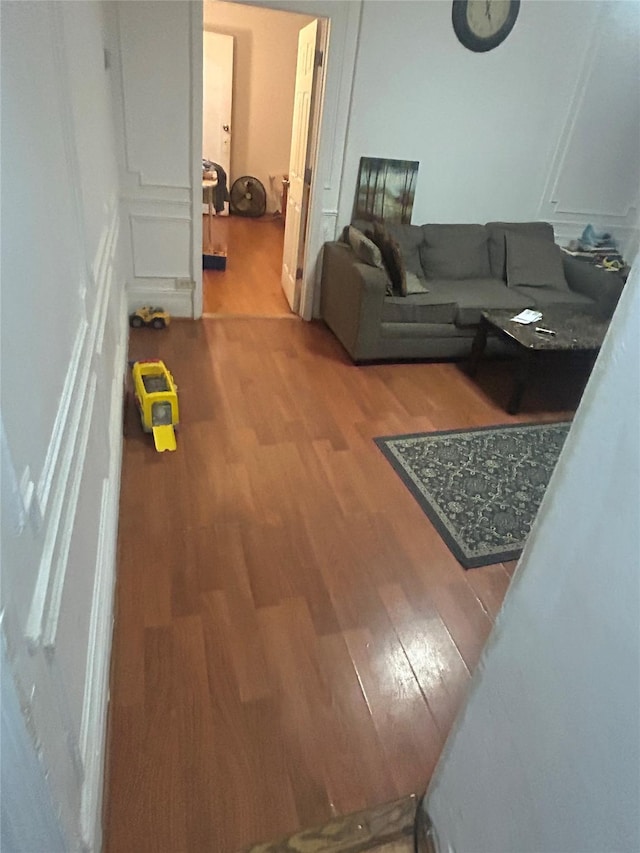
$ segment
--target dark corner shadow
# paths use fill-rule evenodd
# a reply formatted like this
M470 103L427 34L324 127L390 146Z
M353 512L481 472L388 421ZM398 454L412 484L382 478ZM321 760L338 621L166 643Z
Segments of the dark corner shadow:
M524 393L518 415L529 413L576 411L593 367L593 358L585 358L585 354L577 354L568 359L541 359L531 376L530 381ZM456 361L456 367L465 383L487 399L494 405L506 410L507 404L513 388L516 365L515 360L506 356L495 356L482 361L474 378L468 375L468 359Z

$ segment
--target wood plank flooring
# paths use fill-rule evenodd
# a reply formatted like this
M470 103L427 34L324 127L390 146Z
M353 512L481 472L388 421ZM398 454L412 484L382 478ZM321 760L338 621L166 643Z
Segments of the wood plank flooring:
M425 789L515 568L513 563L463 571L373 441L373 436L567 417L576 403L552 377L525 400L524 412L513 418L503 411L510 365L488 362L474 383L456 363L353 366L325 326L292 319L225 318L174 322L167 331L132 330L130 358L163 356L179 385L182 420L176 453L156 454L129 405L122 480L116 622L112 665L104 848L112 853L200 851L228 853Z
M222 248L227 250L227 263L225 271L203 270L203 308L205 315L293 316L280 285L282 264L284 226L281 218L268 216L256 219L233 216L215 216L212 222L212 248ZM208 251L208 216L203 216L203 229L204 251Z

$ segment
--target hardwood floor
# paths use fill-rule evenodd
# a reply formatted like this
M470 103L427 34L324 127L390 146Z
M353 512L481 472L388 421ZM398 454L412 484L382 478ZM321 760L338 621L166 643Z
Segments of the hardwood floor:
M533 391L520 415L511 418L502 409L510 365L489 362L474 383L456 363L353 366L326 327L291 319L224 318L175 322L166 331L132 330L130 358L163 356L179 385L182 420L176 453L156 454L129 404L122 479L116 623L112 665L104 848L113 853L152 851L232 851L425 789L515 568L513 563L463 571L373 441L373 436L566 417L567 395L550 380L540 394Z
M205 315L292 316L280 283L281 277L284 228L281 218L268 216L257 219L245 218L237 216L213 217L211 249L224 248L227 252L226 271L203 270L203 303ZM208 216L203 216L203 227L204 251L209 251L208 228Z

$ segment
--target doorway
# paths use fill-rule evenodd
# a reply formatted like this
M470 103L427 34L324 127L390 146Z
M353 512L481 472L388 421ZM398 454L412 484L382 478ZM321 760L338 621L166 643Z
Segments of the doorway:
M298 246L292 251L292 220L287 224L287 207L297 215L300 232L304 235L311 174L308 169L303 170L307 179L302 196L303 205L286 204L296 92L299 32L317 19L307 15L215 0L205 0L203 7L203 72L205 97L203 105L203 158L220 162L224 166L229 192L238 179L247 176L253 177L265 193L265 214L256 218L217 211L210 217L208 205L203 220L203 252L219 254L213 260L216 268L203 270L203 315L238 314L264 316L295 316L283 292L283 252L286 230L294 282L299 269L295 262ZM212 38L232 41L233 52L228 73L230 81L230 111L225 115L217 104L225 102L224 94L212 102L207 100L207 88L212 89L210 57ZM307 165L315 158L321 97L317 97L306 113L313 129L304 153ZM320 21L318 40L326 39L327 21ZM215 74L224 78L227 72L216 69ZM224 162L226 141L229 167ZM322 82L322 68L318 68L317 79Z

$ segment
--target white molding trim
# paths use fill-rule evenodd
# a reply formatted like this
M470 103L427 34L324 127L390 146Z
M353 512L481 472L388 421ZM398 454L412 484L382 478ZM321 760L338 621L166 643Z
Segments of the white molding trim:
M109 662L112 638L117 518L117 503L113 496L112 480L104 478L100 513L101 523L96 561L96 574L93 592L84 697L80 736L80 751L85 774L81 797L81 832L83 840L88 849L97 851L101 850L101 823L99 819L101 809L109 680Z
M362 9L362 0L334 3L329 0L238 0L246 4L325 18L329 19L329 35L325 67L324 100L320 121L316 167L308 213L307 235L303 264L303 277L301 285L300 313L304 320L310 320L313 314L313 306L318 297L317 290L318 265L323 243L323 227L324 209L329 206L339 208L344 166L345 141L347 137L358 40Z
M562 216L571 216L594 217L594 216L611 220L620 220L624 225L629 221L634 221L638 210L638 199L633 199L622 212L616 212L587 208L582 210L562 208L561 202L554 200L549 200L549 204L552 205L555 213Z
M80 732L80 751L85 773L81 802L81 831L84 844L89 851L102 850L102 827L101 823L106 737L106 720L109 692L109 665L112 640L114 599L122 449L125 357L128 337L122 309L123 321L112 367L112 384L108 436L110 456L108 477L103 480L98 546L96 557L96 574L93 593L83 707ZM124 309L124 295L120 301L120 308Z
M178 289L174 287L161 286L158 282L154 285L147 288L139 286L139 281L127 286L126 292L128 311L132 311L141 305L151 302L159 302L173 317L188 318L193 318L193 288L187 289Z
M565 122L552 155L545 183L538 207L538 218L550 221L565 221L563 217L577 217L582 228L596 217L608 228L634 227L640 202L640 195L612 210L595 207L578 209L572 204L563 202L559 195L559 189L574 135L577 122L589 93L589 86L594 70L598 47L604 37L605 28L603 24L610 12L607 3L600 2L600 7L594 18L591 31L586 42Z
M338 209L324 209L322 212L322 223L324 242L329 242L334 240L336 235L336 228L338 216Z
M55 810L37 749L37 744L25 715L14 665L8 646L9 642L3 613L0 634L0 674L2 681L2 701L0 710L3 772L12 783L3 787L3 837L25 845L27 849L46 850L50 853L62 853L68 849L69 839L64 837L60 817Z
M88 331L97 323L104 325L106 318L101 306L105 306L111 284L111 270L119 233L119 218L117 206L114 206L109 223L101 238L99 248L93 263L95 285L97 289L97 298L91 325L83 314L77 330L60 400L45 459L36 488L36 495L41 518L45 517L55 472L59 460L60 448L63 437L68 431L68 424L71 401L78 381L82 359L87 357L86 348ZM105 328L101 328L99 339L102 343ZM87 307L83 301L83 310Z
M74 463L73 471L70 475L70 486L65 492L65 500L64 515L56 538L57 552L51 579L42 636L42 644L45 649L53 650L55 646L61 604L69 558L69 554L74 528L79 496L85 465L90 430L93 425L97 383L97 374L93 372L90 379L86 403L83 407L84 413L81 429L73 459Z
M103 479L100 512L100 524L93 592L92 597L83 704L80 732L80 753L85 771L85 781L82 789L81 802L81 829L84 842L88 844L95 834L97 782L95 765L96 751L93 745L97 743L100 752L102 729L102 711L106 703L106 686L104 682L105 659L104 648L99 647L98 636L104 636L105 613L111 611L111 602L103 602L105 598L105 577L107 573L107 525L105 521L108 515L109 499L109 479Z
M146 178L143 171L132 167L130 160L130 154L128 144L128 129L127 88L124 69L122 45L123 41L119 7L116 3L115 10L118 45L118 68L120 79L122 83L121 90L122 122L125 164L127 172L136 179L140 188L153 187L186 190L191 192L192 188L189 184L180 183L152 181Z
M134 280L145 279L161 279L191 278L191 257L192 221L190 216L139 214L129 214L129 223L132 252L132 272ZM177 223L183 231L179 238L185 242L186 255L178 258L178 251L173 261L173 268L165 275L145 267L140 254L140 240L136 238L136 230L134 226L138 223L152 223L157 225L169 223ZM180 261L182 266L177 266ZM138 234L138 238L142 235Z
M60 523L67 494L67 489L76 447L76 440L81 427L92 361L91 354L93 347L88 345L84 348L85 360L78 381L72 392L77 391L72 409L71 419L65 432L69 437L64 448L54 491L51 509L47 521L45 537L33 596L26 626L26 639L33 651L41 644L44 622L46 615L54 556L57 542L61 531Z
M60 524L75 447L75 441L80 425L90 364L90 359L83 368L83 374L79 379L77 385L80 389L75 398L71 420L66 431L71 437L67 442L63 452L51 508L47 522L45 537L34 591L26 626L26 639L33 651L39 646L41 641L55 548L60 530Z
M41 644L45 623L49 624L48 609L56 577L61 574L63 580L66 569L57 566L52 578L52 571L57 545L64 531L61 527L64 505L68 497L69 480L80 431L84 434L88 413L85 401L89 390L91 370L96 356L98 343L103 341L107 315L106 306L113 280L111 273L117 248L116 239L108 241L111 248L111 261L102 268L105 274L99 285L90 325L85 319L77 334L72 357L65 381L62 398L48 450L44 468L38 486L38 501L41 518L45 520L46 528L39 568L25 630L26 639L32 652ZM110 225L115 238L119 230L117 214ZM45 514L52 498L50 513ZM50 637L51 624L47 632ZM81 459L76 464L84 463Z
M175 213L170 214L154 213L147 212L143 213L129 212L129 217L130 221L152 221L157 222L174 221L182 223L188 223L192 220L190 215L179 215Z
M103 321L99 323L95 347L95 352L98 356L102 354L102 350L106 328L106 320L107 316L109 299L112 291L113 273L113 269L110 265L106 275L106 285L101 290L102 300L96 304L99 316Z
M41 517L44 518L48 505L54 474L58 463L62 438L68 431L69 412L74 391L76 387L84 353L89 326L87 319L83 317L77 330L58 409L44 463L37 485L36 492Z
M71 91L70 78L66 52L64 14L62 3L46 3L41 6L48 10L53 37L49 40L52 47L54 62L58 79L56 89L57 93L67 171L73 202L73 215L77 239L76 246L87 246L81 179L81 173L76 140L75 123L71 101L68 97L62 97L62 93ZM77 251L76 261L80 275L79 288L80 297L84 301L89 273L88 260L85 253Z
M169 189L177 189L191 191L191 186L187 184L181 183L159 182L155 180L145 179L143 172L138 172L139 179L141 188L148 187L161 187Z
M344 166L344 154L355 69L357 43L360 26L362 2L352 2L345 5L336 4L338 15L330 16L330 28L327 53L327 64L323 86L324 97L320 123L316 163L316 173L318 178L313 185L309 204L307 232L303 263L303 275L300 292L300 314L304 320L311 320L318 297L319 261L324 241L325 227L325 211L329 203L338 207ZM336 45L336 29L342 36Z
M568 151L569 145L577 119L579 107L583 100L588 80L593 67L596 45L599 38L599 29L598 25L601 14L598 14L593 23L591 33L585 44L580 70L577 76L567 115L564 126L558 138L554 152L552 156L541 198L538 207L539 212L538 219L545 219L546 204L552 204L562 170Z
M339 186L344 164L344 153L346 130L348 124L355 67L355 54L352 62L340 62L337 89L338 94L348 91L348 106L346 114L342 115L340 96L336 98L332 105L333 109L329 125L332 129L331 136L331 143L327 146L330 152L328 165L324 183L324 190L332 190L336 184L336 152L340 152L341 156L337 181ZM339 53L339 57L349 56L354 49L354 27L356 42L360 31L362 11L362 2L357 3L351 2L347 8L347 20L342 36ZM331 51L332 32L334 28L330 27L327 48L327 52ZM344 74L348 68L349 74Z
M164 205L190 211L192 206L191 197L191 188L189 188L187 198L173 199L159 196L143 195L134 195L126 192L121 195L121 200L128 205L130 211L135 213L134 206L138 206L142 208L147 205L152 206L150 210L156 210L155 205ZM138 215L144 215L143 212Z
M142 190L155 189L179 190L189 192L191 192L191 185L180 183L162 182L155 180L145 179L143 172L131 169L127 161L127 174L132 177L136 183L137 188ZM128 161L128 153L125 146L125 155Z
M203 246L202 223L202 149L203 127L203 21L204 17L202 0L190 3L190 63L191 99L190 108L191 122L191 177L193 186L191 192L191 278L195 285L192 300L192 316L195 320L201 317L203 310L203 277L202 256Z
M118 209L117 199L113 199L109 206L110 213L108 225L104 228L92 267L93 276L95 284L100 288L105 278L108 270L113 261L115 246L117 242L120 224Z

